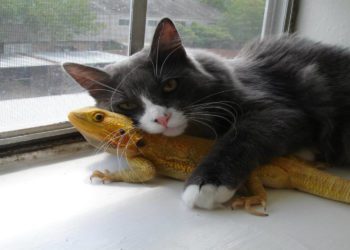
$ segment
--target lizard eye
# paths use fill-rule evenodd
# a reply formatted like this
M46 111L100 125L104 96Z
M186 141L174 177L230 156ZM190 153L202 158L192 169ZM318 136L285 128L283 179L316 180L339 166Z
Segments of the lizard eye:
M102 113L95 113L93 116L93 120L96 122L102 122L104 118L104 114Z
M125 130L121 129L119 129L119 134L121 135L125 134Z

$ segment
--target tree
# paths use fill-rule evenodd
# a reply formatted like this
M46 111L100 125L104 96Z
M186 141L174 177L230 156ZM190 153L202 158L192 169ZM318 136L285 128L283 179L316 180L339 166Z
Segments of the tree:
M208 25L208 26L194 22L189 26L185 26L181 23L177 25L177 27L184 41L186 46L192 47L207 48L215 48L219 43L223 47L229 47L233 44L234 40L230 33L224 27L213 25Z
M256 37L260 34L264 11L265 0L200 0L201 2L217 9L223 14L216 23L211 25L206 25L195 23L188 27L179 26L179 31L190 46L209 48L221 46L221 48L234 49L243 45L246 41Z
M248 40L254 38L260 34L262 25L264 10L265 0L224 0L224 6L225 10L223 16L223 20L221 20L221 24L228 29L230 33L234 36L237 43L242 44Z
M96 17L90 8L90 0L24 0L2 0L0 7L0 28L3 34L0 33L0 42L5 39L7 27L11 28L11 25L20 26L24 34L21 34L22 39L29 41L35 39L36 41L38 36L42 36L46 39L53 40L68 40L74 35L81 34L92 31L97 31L100 27L96 22Z

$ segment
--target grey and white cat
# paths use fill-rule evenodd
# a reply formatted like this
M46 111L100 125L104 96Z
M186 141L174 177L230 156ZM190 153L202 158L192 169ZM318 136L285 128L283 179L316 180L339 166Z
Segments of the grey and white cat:
M295 153L305 148L311 150L319 159L334 164L344 165L350 163L350 51L309 41L294 36L256 41L244 47L232 62L204 52L189 55L183 46L179 35L172 21L165 18L158 25L150 48L146 48L122 62L110 65L102 69L71 63L64 64L64 69L96 99L97 106L130 116L139 127L150 133L160 133L171 136L187 133L201 136L216 137L217 141L211 153L205 158L186 182L182 200L189 206L211 209L230 199L255 167L270 161L274 157Z

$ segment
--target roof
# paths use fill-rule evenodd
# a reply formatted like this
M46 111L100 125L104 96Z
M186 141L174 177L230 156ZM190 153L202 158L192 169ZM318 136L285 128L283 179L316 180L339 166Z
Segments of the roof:
M221 13L215 8L204 3L201 3L200 0L173 0L169 1L159 0L148 0L147 13L147 18L155 18L168 17L176 19L208 20L217 20ZM101 14L124 14L129 15L130 9L130 0L93 0L91 3L92 8L96 13Z
M125 58L125 56L105 52L97 51L70 51L68 52L47 52L35 53L35 56L49 61L53 61L60 64L67 61L72 62L84 64L97 64L112 63L121 60Z
M148 0L148 8L147 12L148 18L154 17L158 18L163 17L169 17L175 20L179 19L202 20L208 21L217 20L222 14L215 8L204 3L202 3L198 0L178 0L174 1L154 0Z
M25 55L3 56L0 57L0 68L13 68L24 67L47 66L61 64L65 62L72 62L84 64L107 64L122 60L125 56L105 52L97 51L71 51L67 52L48 52L36 53L32 55Z
M28 56L20 55L14 55L12 56L0 56L0 68L11 68L26 67L45 66L49 65L53 65L54 63Z

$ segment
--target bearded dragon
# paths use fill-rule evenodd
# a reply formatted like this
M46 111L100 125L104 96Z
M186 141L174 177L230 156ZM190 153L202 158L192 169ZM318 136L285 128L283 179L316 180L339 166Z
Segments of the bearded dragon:
M68 116L69 120L91 145L98 147L103 144L107 145L108 152L125 156L129 168L114 172L107 171L103 172L97 170L93 172L90 179L96 177L104 181L120 181L134 183L146 182L152 179L158 174L184 181L210 150L215 141L184 135L173 137L168 137L160 135L148 134L136 128L131 120L126 116L93 107L89 107L73 111ZM251 206L262 205L266 211L266 204L267 196L264 187L294 189L320 196L326 198L343 202L350 203L350 181L330 174L317 169L310 164L294 157L282 157L274 160L269 164L259 167L253 171L245 184L252 196L235 198L232 204L232 208L243 207L248 211L256 215L267 215L266 213L257 211Z

